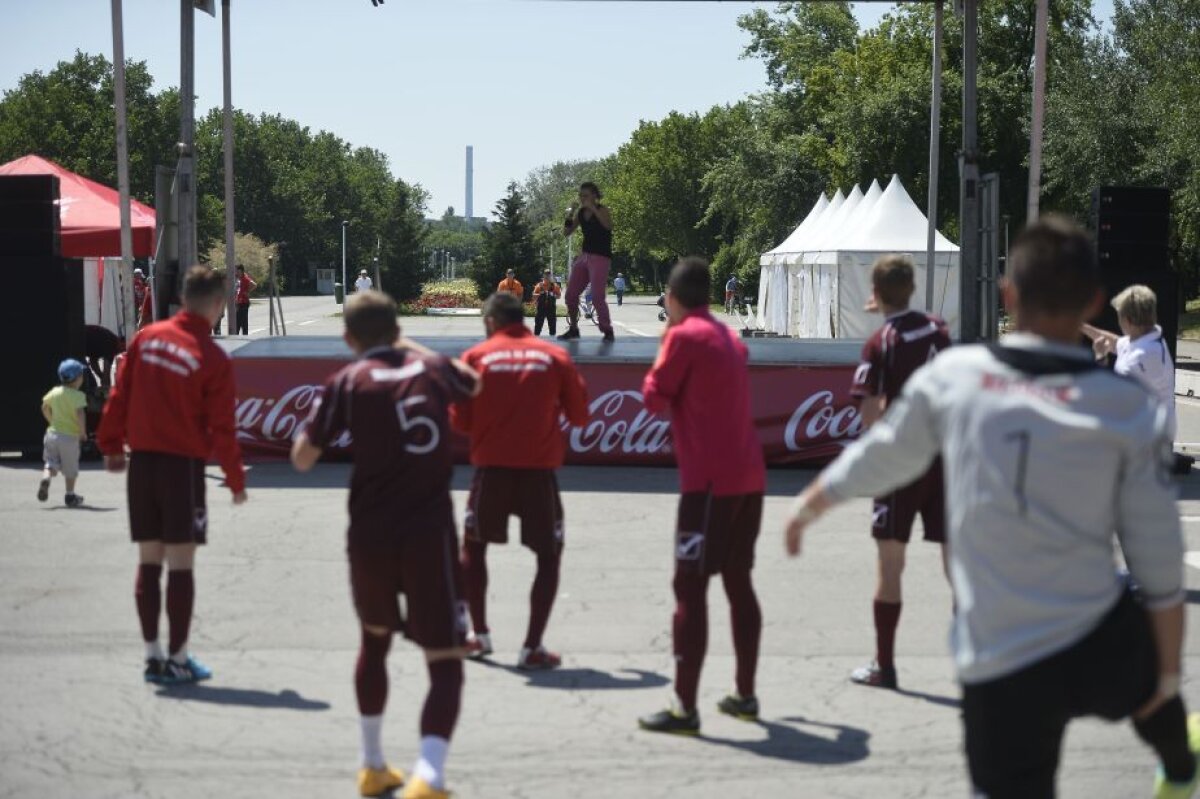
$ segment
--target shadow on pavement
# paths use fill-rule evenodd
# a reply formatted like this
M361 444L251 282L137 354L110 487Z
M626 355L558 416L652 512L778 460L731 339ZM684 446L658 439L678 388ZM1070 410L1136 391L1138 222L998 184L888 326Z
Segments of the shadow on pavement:
M902 689L897 689L896 693L902 696L922 700L931 704L937 705L950 708L957 708L961 707L961 701L959 697L937 695Z
M1190 604L1200 604L1200 589L1188 589L1186 592L1186 602Z
M84 512L112 512L118 510L116 507L105 507L86 505L73 508L63 505L52 505L43 507L42 511L61 511Z
M308 711L322 711L330 709L330 703L319 700L305 699L293 690L287 689L275 693L254 689L246 689L195 684L163 686L156 691L157 696L185 701L200 702L221 705L252 707L266 709L282 709Z
M759 720L751 723L763 729L768 737L764 739L750 741L716 738L702 734L697 740L742 751L766 758L818 765L840 765L865 760L871 754L868 745L870 734L865 730L848 726L816 722L800 717L791 717L776 721ZM795 725L803 725L837 732L833 739L801 730Z
M526 679L529 686L541 688L567 690L629 690L661 687L669 684L670 679L658 673L637 669L620 669L612 673L590 668L562 668L544 671L525 671L513 666L498 663L488 660L473 661L487 667L509 672Z

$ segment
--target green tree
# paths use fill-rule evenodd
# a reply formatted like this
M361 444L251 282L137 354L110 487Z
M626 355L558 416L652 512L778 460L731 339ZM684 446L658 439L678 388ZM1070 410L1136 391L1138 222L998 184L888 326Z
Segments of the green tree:
M493 211L496 220L483 231L482 252L471 264L470 275L479 288L480 296L486 297L493 292L507 269L514 269L520 282L530 289L538 277L531 232L526 215L526 201L516 182L508 184L507 195L497 202Z
M429 195L420 186L407 184L403 181L396 181L393 187L391 204L384 224L383 255L381 262L381 274L382 288L398 300L403 301L417 297L423 284L435 275L429 259L424 256L423 247L427 231L424 219L425 207Z

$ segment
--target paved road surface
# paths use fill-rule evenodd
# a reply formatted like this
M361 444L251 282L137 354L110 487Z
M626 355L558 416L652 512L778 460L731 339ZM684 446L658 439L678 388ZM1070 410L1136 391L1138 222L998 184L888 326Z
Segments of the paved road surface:
M671 541L675 477L669 469L570 468L562 476L569 527L564 574L548 641L566 654L561 672L530 676L511 669L523 633L532 558L518 547L492 548L491 616L498 654L493 665L468 665L464 708L450 763L451 780L460 797L809 797L965 797L956 693L944 639L951 601L934 548L915 544L910 559L898 653L903 693L880 692L847 684L846 674L871 654L870 601L874 571L867 502L845 505L812 533L804 559L789 563L781 554L780 527L788 498L812 476L804 471L774 471L756 572L765 618L760 684L764 721L756 726L719 716L712 706L731 685L732 666L725 600L713 586L710 647L701 692L705 736L697 740L654 737L635 730L635 717L662 706L668 697ZM127 540L123 481L91 468L80 478L88 509L64 510L59 485L46 506L35 502L36 466L0 465L4 542L0 581L0 797L64 796L106 797L353 797L358 728L351 681L358 638L346 584L342 538L347 467L329 464L302 478L282 464L256 466L249 476L251 503L233 509L214 469L209 471L211 544L200 553L193 648L217 673L211 682L194 688L157 689L140 682L141 648L132 597L135 555ZM1151 757L1127 726L1087 722L1072 727L1062 766L1063 797L1119 799L1147 795L1152 773ZM396 765L410 767L426 676L418 653L400 642L393 649L385 747ZM1186 479L1182 507L1191 548L1200 550L1200 475ZM1200 632L1193 614L1187 646L1187 673L1200 668ZM455 501L461 510L468 474L457 472ZM1184 689L1193 706L1200 705L1200 688L1190 679ZM1189 568L1190 597L1200 596L1200 577Z

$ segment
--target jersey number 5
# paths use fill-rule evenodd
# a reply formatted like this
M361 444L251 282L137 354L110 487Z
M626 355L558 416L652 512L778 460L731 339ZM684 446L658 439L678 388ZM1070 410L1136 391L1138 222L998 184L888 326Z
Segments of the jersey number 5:
M404 400L396 404L396 410L401 428L404 432L409 433L411 438L420 437L412 434L419 429L428 429L428 440L422 443L409 442L405 444L405 450L413 454L422 455L431 452L439 445L440 435L437 425L428 417L419 415L409 415L408 408L426 401L425 395L418 395Z

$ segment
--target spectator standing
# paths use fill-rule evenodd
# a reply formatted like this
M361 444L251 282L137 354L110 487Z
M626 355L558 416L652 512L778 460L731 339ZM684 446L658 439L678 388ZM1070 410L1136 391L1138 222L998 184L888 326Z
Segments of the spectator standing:
M500 281L497 287L497 291L512 294L518 298L518 300L523 300L523 285L517 280L513 269L507 269L505 278Z
M533 291L536 309L535 327L534 336L540 336L544 323L548 323L549 335L556 336L557 307L557 300L561 294L561 287L553 278L551 270L547 269L543 273L542 279L535 287Z
M618 273L614 281L614 289L617 299L618 308L623 305L623 298L627 288L626 281L622 273Z
M248 313L250 305L250 292L258 286L247 274L243 265L238 264L236 268L236 274L235 278L237 282L235 295L236 317L236 327L235 334L248 335Z
M355 289L356 293L359 293L373 289L373 282L366 269L361 269L358 277L355 282Z

